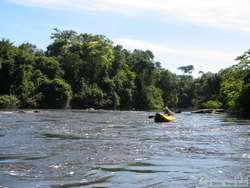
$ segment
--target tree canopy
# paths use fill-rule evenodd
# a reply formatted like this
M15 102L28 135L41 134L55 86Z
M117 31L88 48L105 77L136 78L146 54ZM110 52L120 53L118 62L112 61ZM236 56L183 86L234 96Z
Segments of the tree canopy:
M194 66L192 65L186 65L188 66L184 66L178 67L178 70L180 70L185 74L191 74L194 70Z
M70 30L63 31L55 29L51 36L52 42L48 46L46 51L40 50L33 44L26 43L16 46L8 40L2 39L0 43L0 108L14 107L29 108L90 108L138 110L158 110L162 109L164 105L174 108L225 108L244 115L249 113L250 99L250 50L237 58L238 64L215 73L207 72L208 73L201 72L200 77L196 78L191 77L194 69L193 65L182 66L178 68L184 74L178 75L166 69L162 68L161 63L154 60L154 54L149 50L144 51L139 49L132 51L125 49L120 45L114 45L112 41L102 35L84 34L78 34L77 32Z

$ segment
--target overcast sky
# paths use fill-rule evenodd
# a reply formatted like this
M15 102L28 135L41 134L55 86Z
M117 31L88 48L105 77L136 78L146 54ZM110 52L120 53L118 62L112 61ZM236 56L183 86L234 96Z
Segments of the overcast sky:
M197 72L201 70L205 72L209 71L216 72L231 65L237 63L233 60L245 51L250 48L250 0L0 0L0 38L6 38L17 44L24 42L30 42L37 45L38 48L46 49L46 46L51 42L49 37L54 28L65 29L72 29L81 33L88 33L101 34L105 35L117 44L120 44L127 48L132 50L136 48L143 49L150 49L155 55L155 59L161 62L163 67L175 72L179 66L188 65L193 64Z

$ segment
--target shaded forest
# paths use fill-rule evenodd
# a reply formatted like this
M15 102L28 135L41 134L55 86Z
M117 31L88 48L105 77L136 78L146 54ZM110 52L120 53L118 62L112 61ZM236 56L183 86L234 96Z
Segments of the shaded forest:
M193 78L192 72L195 68L191 65L180 67L179 68L184 74L178 75L162 67L160 62L155 62L153 53L148 50L138 50L130 51L119 45L114 45L112 41L102 35L80 34L70 30L62 31L55 29L51 36L52 42L48 47L46 51L41 50L32 44L26 43L16 46L8 40L2 39L0 42L0 108L71 108L82 109L91 108L100 109L139 110L161 110L165 104L172 108L223 108L242 115L249 115L250 109L250 50L237 57L238 64L222 70L217 73L213 73L209 72L205 73L201 72L199 78Z

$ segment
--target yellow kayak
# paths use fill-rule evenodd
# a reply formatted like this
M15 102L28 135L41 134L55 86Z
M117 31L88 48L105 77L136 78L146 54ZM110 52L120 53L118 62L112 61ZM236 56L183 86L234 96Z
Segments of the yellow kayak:
M174 116L163 114L157 113L155 116L155 120L154 118L155 122L171 122L176 120Z

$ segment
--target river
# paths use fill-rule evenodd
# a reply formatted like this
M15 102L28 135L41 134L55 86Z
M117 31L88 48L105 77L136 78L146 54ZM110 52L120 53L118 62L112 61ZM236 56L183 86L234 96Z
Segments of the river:
M241 186L246 187L250 176L250 121L234 118L224 114L192 114L188 113L176 114L177 122L156 124L148 116L154 114L149 112L92 111L94 112L76 111L44 110L39 113L0 112L0 187L9 188L63 188L96 187L117 187L126 188L137 187L141 188L156 187L207 187L224 183L241 183Z

